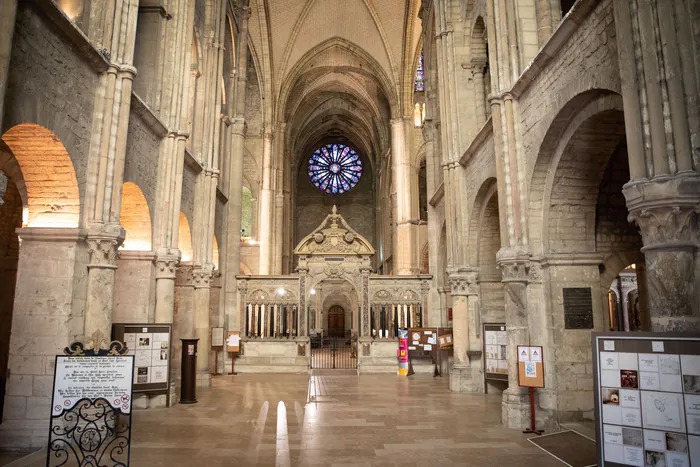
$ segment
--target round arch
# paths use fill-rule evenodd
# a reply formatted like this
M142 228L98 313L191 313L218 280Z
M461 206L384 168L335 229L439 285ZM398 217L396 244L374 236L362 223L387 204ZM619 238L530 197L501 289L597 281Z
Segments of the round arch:
M126 236L121 249L135 251L151 251L152 247L152 227L149 207L145 198L140 188L135 184L131 182L125 182L122 187L122 198L120 216L120 222L126 231Z
M190 227L187 217L181 211L180 216L180 220L178 232L178 248L181 252L181 262L187 262L192 260L193 252Z
M17 186L23 201L23 227L54 227L75 228L79 226L80 216L80 197L77 180L72 161L60 139L52 132L44 127L33 123L23 123L10 128L2 137L2 144L0 148L0 168Z

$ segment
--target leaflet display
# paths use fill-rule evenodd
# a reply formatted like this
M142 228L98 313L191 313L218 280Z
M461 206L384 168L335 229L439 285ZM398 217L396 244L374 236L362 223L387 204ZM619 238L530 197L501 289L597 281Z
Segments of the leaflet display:
M641 467L700 467L700 338L651 333L594 333L592 341L595 383L595 409L599 466L604 467L636 466Z
M169 385L169 380L171 353L171 325L167 324L114 324L112 332L114 339L124 342L128 348L128 355L133 355L135 359L135 366L133 378L134 392L168 391Z
M484 348L486 375L486 380L493 380L508 381L507 339L506 326L503 324L484 324L483 337L484 335Z

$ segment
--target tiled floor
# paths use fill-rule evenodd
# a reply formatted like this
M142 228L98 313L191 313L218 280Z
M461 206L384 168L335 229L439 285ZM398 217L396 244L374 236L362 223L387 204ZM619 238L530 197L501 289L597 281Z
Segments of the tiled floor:
M503 428L500 423L500 396L452 395L447 389L447 379L418 375L409 377L387 376L340 376L327 374L310 378L304 375L244 375L215 377L212 388L198 390L198 405L181 405L168 409L135 412L133 423L131 465L137 467L176 466L180 467L249 466L479 466L558 467L565 465L526 441L527 436L518 431Z

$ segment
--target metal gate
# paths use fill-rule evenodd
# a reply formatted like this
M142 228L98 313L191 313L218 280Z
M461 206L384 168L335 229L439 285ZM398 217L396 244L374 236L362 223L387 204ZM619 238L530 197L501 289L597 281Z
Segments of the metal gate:
M312 369L357 369L357 345L353 342L351 338L331 337L326 337L315 343L312 339L311 352L311 365Z

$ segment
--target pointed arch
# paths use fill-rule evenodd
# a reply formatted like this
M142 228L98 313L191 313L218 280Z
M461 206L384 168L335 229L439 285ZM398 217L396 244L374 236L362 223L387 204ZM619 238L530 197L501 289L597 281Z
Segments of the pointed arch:
M181 262L188 262L192 260L193 252L190 225L188 220L184 213L180 212L180 220L178 238L178 248L181 252Z

